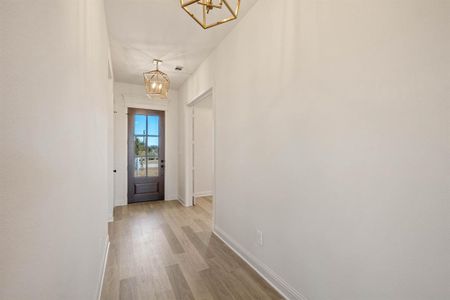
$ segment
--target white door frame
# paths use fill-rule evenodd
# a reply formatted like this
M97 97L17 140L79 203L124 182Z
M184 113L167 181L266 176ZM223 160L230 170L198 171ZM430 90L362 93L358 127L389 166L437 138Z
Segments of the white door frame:
M193 130L193 122L194 114L193 116L194 105L208 97L211 97L212 101L213 127L213 174L213 181L212 191L214 200L213 203L213 225L215 218L215 212L216 204L215 206L216 199L215 195L216 185L216 165L215 161L216 153L216 141L215 137L216 119L216 108L214 97L213 88L209 88L209 89L198 96L191 101L187 103L187 108L186 131L186 142L187 144L185 156L186 162L186 172L185 176L186 180L185 182L186 186L186 193L185 206L192 206L194 203L194 189L193 187L194 183L193 170L194 172L193 147L193 137L194 139Z

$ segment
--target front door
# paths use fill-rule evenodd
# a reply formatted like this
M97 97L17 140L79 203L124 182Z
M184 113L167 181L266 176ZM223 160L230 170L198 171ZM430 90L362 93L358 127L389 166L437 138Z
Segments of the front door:
M164 200L164 135L164 111L159 111L130 108L128 110L128 203L133 203L158 200Z

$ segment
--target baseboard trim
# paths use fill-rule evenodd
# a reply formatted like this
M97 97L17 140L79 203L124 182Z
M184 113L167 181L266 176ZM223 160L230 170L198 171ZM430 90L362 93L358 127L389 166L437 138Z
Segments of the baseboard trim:
M107 222L109 223L114 221L114 206L113 209L110 213L109 211L109 217Z
M105 248L103 262L102 271L100 279L99 284L97 295L98 295L97 298L99 300L101 299L101 296L103 285L105 275L108 256L110 245L109 235L107 235L105 244Z
M213 196L213 195L212 191L207 191L203 192L198 192L194 194L194 197L202 197Z
M188 204L187 206L184 200L184 198L179 195L178 195L177 199L180 203L182 205L185 207L190 207Z
M178 196L176 195L172 195L165 197L165 201L170 201L177 200L178 198Z
M292 287L282 278L266 265L249 252L237 242L222 230L216 226L212 232L220 239L233 251L240 257L252 268L269 284L282 295L285 299L300 300L308 300L303 294Z
M122 201L120 201L114 202L114 207L117 207L124 206L128 205L128 200L126 199Z

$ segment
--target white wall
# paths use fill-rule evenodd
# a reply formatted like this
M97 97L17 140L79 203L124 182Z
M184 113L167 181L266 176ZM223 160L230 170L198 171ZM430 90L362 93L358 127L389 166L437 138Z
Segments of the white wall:
M213 108L212 97L210 94L209 96L195 103L193 107L194 112L193 115L193 130L194 152L194 196L206 196L213 195L213 148L214 144L213 139Z
M177 163L178 125L177 116L178 112L177 91L169 91L169 100L153 100L147 97L145 90L143 85L137 85L118 82L114 82L114 167L117 171L114 177L114 200L115 206L127 205L127 182L128 178L127 173L127 134L128 136L127 113L128 107L132 107L159 110L165 111L165 120L166 124L165 139L165 200L177 200L177 188L178 182L177 175L178 161Z
M322 1L302 0L260 1L179 91L180 102L187 103L213 86L215 104L216 232L234 246L284 293L290 298L327 299L439 300L450 298L450 246L449 242L450 156L449 122L450 116L450 2L438 0ZM256 228L264 232L264 246L256 246ZM178 114L185 117L190 109L184 105ZM188 191L189 185L179 186L179 191ZM188 128L188 119L183 118L184 129ZM180 150L189 158L189 148Z
M111 129L113 112L112 89L112 79L108 78L109 45L105 23L103 1L98 0L90 1L7 1L0 1L0 134L1 138L0 161L0 299L96 299L98 290L107 240L107 225L112 187L112 156Z

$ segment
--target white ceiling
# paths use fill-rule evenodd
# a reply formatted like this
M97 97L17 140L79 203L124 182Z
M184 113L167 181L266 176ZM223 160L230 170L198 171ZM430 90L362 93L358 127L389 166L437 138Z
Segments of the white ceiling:
M211 52L254 4L258 0L241 0L241 9L238 20L234 21L206 30L202 29L188 14L181 9L179 0L105 0L108 27L111 41L111 51L115 80L128 83L143 84L142 72L154 69L152 61L155 57L164 61L160 69L169 75L171 82L171 88L178 89L187 78ZM174 70L177 65L184 66L183 71L179 72Z

